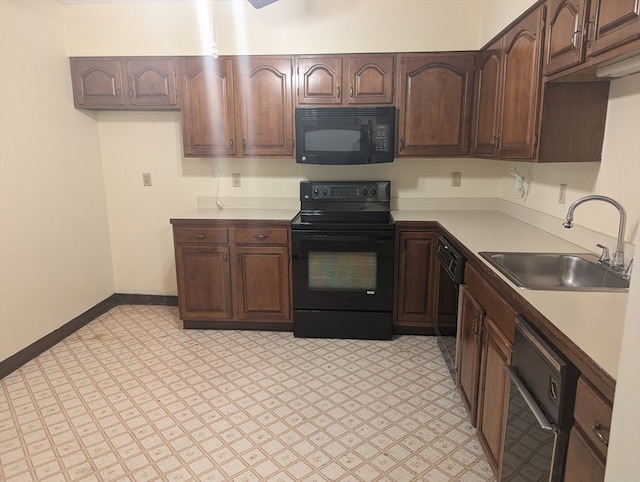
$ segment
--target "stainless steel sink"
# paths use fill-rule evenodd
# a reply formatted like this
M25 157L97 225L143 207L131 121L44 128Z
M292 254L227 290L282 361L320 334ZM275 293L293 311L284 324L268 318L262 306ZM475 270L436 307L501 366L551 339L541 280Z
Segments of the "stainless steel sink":
M627 291L629 286L629 279L618 273L599 264L596 256L588 254L542 253L509 252L480 252L479 254L515 284L523 288L534 290L572 291Z

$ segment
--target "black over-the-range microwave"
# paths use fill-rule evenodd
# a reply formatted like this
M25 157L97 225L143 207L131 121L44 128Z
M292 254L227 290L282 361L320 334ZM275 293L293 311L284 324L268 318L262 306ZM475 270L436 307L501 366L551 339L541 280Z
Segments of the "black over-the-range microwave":
M394 158L395 107L331 107L327 108L295 108L296 136L296 162L302 164L344 165L382 163L392 162Z

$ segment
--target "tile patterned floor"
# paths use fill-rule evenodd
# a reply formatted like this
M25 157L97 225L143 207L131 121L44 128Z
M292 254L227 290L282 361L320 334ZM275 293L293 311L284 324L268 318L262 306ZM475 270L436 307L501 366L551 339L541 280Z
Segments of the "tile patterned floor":
M123 305L115 308L0 381L0 480L7 481L346 481L489 481L494 480L439 350L435 337L400 336L391 341L299 339L285 332L182 330L176 307Z

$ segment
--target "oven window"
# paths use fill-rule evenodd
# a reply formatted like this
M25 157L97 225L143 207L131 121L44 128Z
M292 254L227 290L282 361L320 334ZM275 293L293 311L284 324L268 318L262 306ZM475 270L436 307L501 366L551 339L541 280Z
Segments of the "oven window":
M308 252L309 288L317 290L365 290L376 291L377 256L376 252Z

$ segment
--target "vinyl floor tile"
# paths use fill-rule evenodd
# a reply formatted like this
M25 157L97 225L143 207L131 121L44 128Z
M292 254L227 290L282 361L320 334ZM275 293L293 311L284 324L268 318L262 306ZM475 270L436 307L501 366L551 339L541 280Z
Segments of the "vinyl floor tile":
M493 476L434 337L401 335L390 341L293 338L292 333L230 330L183 330L175 307L119 305L0 381L0 481L272 481L391 482L414 481L494 481Z

